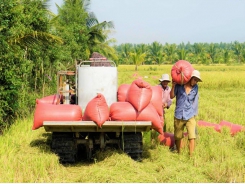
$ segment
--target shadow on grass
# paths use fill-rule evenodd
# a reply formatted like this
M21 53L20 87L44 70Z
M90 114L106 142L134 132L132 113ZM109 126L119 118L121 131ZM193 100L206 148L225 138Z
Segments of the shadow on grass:
M51 149L51 140L52 134L50 133L44 133L41 135L43 136L38 139L31 141L30 144L31 147L36 147L40 149L40 151L47 153L51 153L52 152Z
M77 158L75 163L61 163L64 167L71 166L87 166L96 163L100 162L114 155L114 154L118 154L121 155L126 154L123 150L116 146L106 146L106 148L102 150L100 148L96 147L94 149L92 158L88 161L87 156L86 148L83 146L78 145L77 154ZM52 133L43 133L40 138L34 140L30 142L30 146L38 148L40 151L49 154L55 154L53 150L51 149L52 139ZM147 150L151 149L150 147L146 146L144 146L141 160L136 160L139 161L149 158L151 156L149 151Z

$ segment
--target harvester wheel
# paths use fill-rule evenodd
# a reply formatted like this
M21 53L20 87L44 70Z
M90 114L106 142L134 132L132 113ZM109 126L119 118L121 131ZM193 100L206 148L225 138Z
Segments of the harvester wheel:
M141 132L123 132L121 136L121 146L122 150L126 153L133 159L137 161L140 161L142 156L143 149L142 134Z
M61 132L53 132L52 137L52 143L51 147L52 151L58 155L60 163L64 164L67 163L74 163L76 162L77 154L77 146L75 141L73 137L73 133Z

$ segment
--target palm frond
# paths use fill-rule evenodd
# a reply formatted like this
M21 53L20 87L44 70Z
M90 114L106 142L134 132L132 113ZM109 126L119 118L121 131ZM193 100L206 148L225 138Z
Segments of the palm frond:
M11 45L18 45L22 47L31 46L33 44L51 43L55 42L56 43L63 44L62 38L59 37L45 32L33 31L30 33L29 33L22 35L18 35L14 37L12 37L8 39L8 43Z

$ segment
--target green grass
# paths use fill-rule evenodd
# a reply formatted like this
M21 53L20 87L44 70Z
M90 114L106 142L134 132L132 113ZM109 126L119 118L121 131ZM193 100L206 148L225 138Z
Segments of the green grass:
M83 162L72 165L61 165L58 161L58 157L51 151L49 146L51 135L42 128L35 131L31 130L33 121L33 113L29 114L26 119L18 120L7 130L0 137L0 182L18 183L21 182L43 182L47 183L56 182L61 183L65 182L72 183L78 182L85 183L172 183L197 183L223 183L234 182L245 183L245 149L244 132L240 132L233 137L231 136L228 128L223 128L221 134L210 128L198 127L198 138L196 142L196 149L193 157L189 159L187 146L183 147L183 152L179 155L169 151L168 147L151 142L150 137L150 132L144 132L144 149L142 162L136 162L131 159L125 154L118 150L110 150L96 154L96 160L92 163ZM245 125L245 107L244 103L245 93L245 66L206 66L196 65L195 68L201 71L201 76L204 82L199 84L200 95L199 106L199 113L196 119L214 123L218 123L223 120L238 124ZM171 65L157 66L140 66L137 74L152 85L158 84L158 79L164 73L170 73ZM118 71L118 81L119 85L125 83L129 84L135 79L134 75L134 66L119 66ZM173 132L173 117L175 105L175 100L173 104L166 112L167 132Z

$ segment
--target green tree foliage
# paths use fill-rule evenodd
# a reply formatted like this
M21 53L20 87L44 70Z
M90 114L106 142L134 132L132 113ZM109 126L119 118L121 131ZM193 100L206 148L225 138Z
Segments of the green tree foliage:
M179 49L177 49L178 60L187 60L186 57L187 59L187 55L188 51L183 48Z
M191 46L190 50L194 55L193 59L193 63L199 63L199 61L204 59L205 57L205 53L204 55L205 49L205 47L203 43L194 43L192 47Z
M89 38L88 43L88 47L90 55L94 52L98 52L109 58L112 58L113 60L117 60L117 58L116 53L114 48L109 45L116 42L115 41L114 39L108 39L111 31L114 27L113 22L110 21L110 22L105 21L101 23L98 22L97 19L94 19L93 23L88 24L88 21L92 19L88 19L87 24L89 32L87 33L89 34L88 37Z
M145 61L146 53L142 52L142 49L135 47L133 52L130 53L130 59L133 63L135 66L135 71L139 70L138 69L138 65L139 66Z
M52 36L45 32L47 29L47 20L44 9L45 9L41 1L31 1L25 0L23 1L5 0L0 2L1 12L0 10L1 30L0 35L1 39L0 58L1 58L0 69L1 70L0 77L1 86L0 99L1 102L0 107L0 126L7 126L13 118L24 113L22 106L25 106L25 110L28 110L28 107L31 107L28 93L30 89L30 85L32 81L32 74L35 63L29 58L32 51L37 58L44 54L38 55L35 51L39 46L39 41L47 40Z
M60 7L58 7L58 15L55 19L56 25L55 30L55 34L63 38L64 43L60 48L60 54L63 56L62 61L63 64L68 70L71 66L73 70L77 59L85 60L89 58L88 47L88 42L89 38L88 33L88 29L86 25L86 21L88 17L88 13L85 11L84 6L83 0L70 0L68 1L64 1L64 4Z
M11 26L15 23L16 19L20 18L19 14L21 10L16 8L18 4L11 0L10 1L4 0L0 2L0 18L1 22L0 29L0 41L1 45L0 50L0 84L1 82L0 91L0 125L4 127L6 122L7 122L15 116L14 112L18 109L18 91L21 87L21 79L20 77L21 73L20 69L21 63L23 59L21 51L19 47L10 47L8 42L8 38L13 35L12 29L14 31Z
M186 45L183 43L181 43L181 44L177 46L177 51L176 51L178 56L178 60L188 60L188 56L189 50L188 50Z
M133 45L128 43L124 44L122 44L118 46L114 46L114 47L117 52L119 59L119 63L122 64L131 64L130 61L130 52L133 51Z
M231 43L196 43L192 44L188 43L186 44L182 43L178 45L174 44L168 44L162 45L158 42L154 42L148 45L144 44L138 44L135 45L130 43L113 46L117 50L119 64L132 64L128 58L131 52L135 52L133 50L134 47L140 47L144 45L144 49L147 56L146 56L144 64L154 64L155 59L158 55L162 58L160 64L168 63L171 64L179 60L187 60L191 63L196 64L212 64L223 63L230 64L241 63L245 62L245 43L241 43L237 42Z
M160 65L163 61L163 49L162 45L158 42L157 43L156 41L152 43L149 47L148 57L152 60L152 64L156 63L156 64Z
M80 0L76 0L64 1L63 6L58 8L58 15L54 15L52 12L48 11L48 0L2 0L0 3L0 35L1 41L0 54L0 80L1 84L0 97L0 129L5 126L10 125L12 119L18 116L23 116L33 110L36 98L46 96L52 94L56 91L56 77L57 71L62 70L74 69L74 61L81 59L85 60L89 58L90 52L89 46L95 48L99 48L101 52L107 52L109 57L117 59L114 49L109 46L110 42L107 35L110 27L110 22L102 22L89 27L88 24L88 16L87 7L90 1ZM89 43L97 43L92 45Z
M232 50L233 48L234 54L235 54L237 58L237 62L240 63L241 62L241 58L243 46L241 43L237 42L236 41L233 45Z
M216 61L217 49L217 48L215 44L211 43L209 46L207 51L212 61L212 63L216 63L217 59Z
M227 64L230 63L231 53L228 49L224 49L223 52L223 62Z
M164 50L167 56L168 61L171 63L177 62L176 61L176 52L177 48L176 44L166 44L164 48Z

